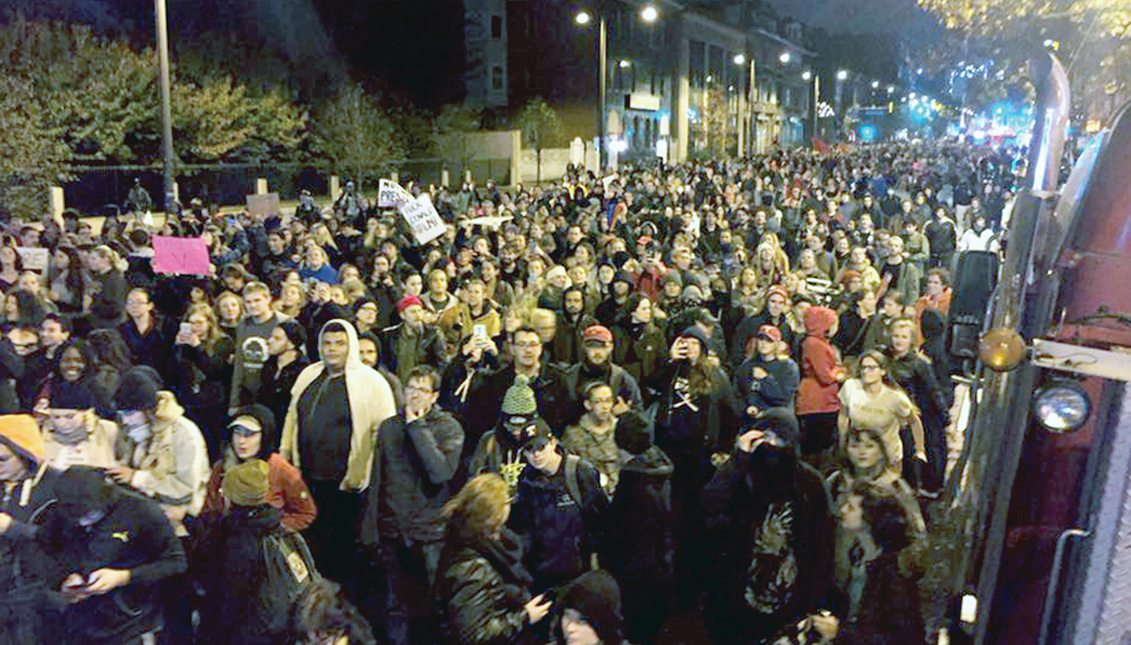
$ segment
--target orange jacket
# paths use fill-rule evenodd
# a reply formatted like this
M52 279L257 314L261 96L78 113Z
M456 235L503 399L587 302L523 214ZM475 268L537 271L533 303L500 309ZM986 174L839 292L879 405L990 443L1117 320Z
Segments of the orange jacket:
M306 485L302 479L300 472L277 452L268 457L269 473L269 485L266 502L280 511L281 523L285 526L300 532L312 524L317 514L317 509ZM221 459L214 464L207 487L205 501L202 514L223 514L228 508L221 492L221 486L224 474L224 461Z

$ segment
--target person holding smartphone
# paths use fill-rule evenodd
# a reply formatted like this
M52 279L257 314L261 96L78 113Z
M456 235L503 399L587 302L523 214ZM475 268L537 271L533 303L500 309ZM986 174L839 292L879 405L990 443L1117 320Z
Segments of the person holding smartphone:
M62 618L67 637L59 641L79 645L155 644L164 624L158 590L170 579L184 572L187 566L185 553L159 503L128 493L107 481L102 470L85 466L73 466L59 475L57 487L58 508L48 516L44 531L48 554L65 569L56 587L68 605Z

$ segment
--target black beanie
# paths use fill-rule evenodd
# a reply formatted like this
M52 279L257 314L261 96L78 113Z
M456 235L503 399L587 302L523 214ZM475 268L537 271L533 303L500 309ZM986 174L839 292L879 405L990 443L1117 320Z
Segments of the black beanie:
M621 594L615 579L606 570L588 571L578 577L568 588L560 604L563 609L575 609L582 615L586 623L593 628L602 643L613 645L622 643L623 618L621 612Z
M137 366L128 370L123 376L114 399L115 404L118 409L124 411L146 411L155 409L157 405L157 394L161 386L160 379L155 370L146 366Z
M93 393L86 386L61 380L51 385L49 403L50 408L65 410L87 410L95 407L96 403Z
M620 448L633 455L638 455L648 450L652 443L651 436L651 425L646 417L640 412L636 410L630 410L618 419L615 431L615 441Z
M798 421L791 409L783 407L773 407L765 410L753 423L753 427L761 430L774 432L784 445L796 447L800 444L801 438Z

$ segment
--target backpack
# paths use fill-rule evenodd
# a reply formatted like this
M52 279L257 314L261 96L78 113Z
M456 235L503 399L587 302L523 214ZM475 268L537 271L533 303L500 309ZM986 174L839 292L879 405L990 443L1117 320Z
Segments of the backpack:
M277 532L263 538L263 555L267 579L260 592L262 602L261 606L268 606L277 603L283 611L274 615L285 617L289 611L300 598L321 579L305 541L298 533L288 529L282 532Z

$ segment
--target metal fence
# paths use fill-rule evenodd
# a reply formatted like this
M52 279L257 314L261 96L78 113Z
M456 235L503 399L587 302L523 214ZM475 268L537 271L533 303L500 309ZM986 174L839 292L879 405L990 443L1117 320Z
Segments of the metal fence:
M176 178L181 202L186 205L193 197L227 206L244 205L247 195L256 193L257 179L267 179L269 192L277 192L282 200L297 200L300 190L307 189L321 199L330 199L331 176L337 173L343 186L348 176L317 165L297 163L277 163L273 164L215 164L178 166ZM86 214L99 214L109 204L123 205L137 177L149 193L157 210L163 207L163 174L160 166L79 166L71 171L75 178L63 185L65 205ZM362 193L376 195L377 176L388 176L395 172L402 183L413 180L428 184L441 184L444 170L449 170L449 184L458 187L465 172L469 171L476 182L482 184L490 178L503 185L510 184L511 159L507 158L476 158L464 165L447 163L439 158L398 160L387 165L392 171L368 174L361 184Z

